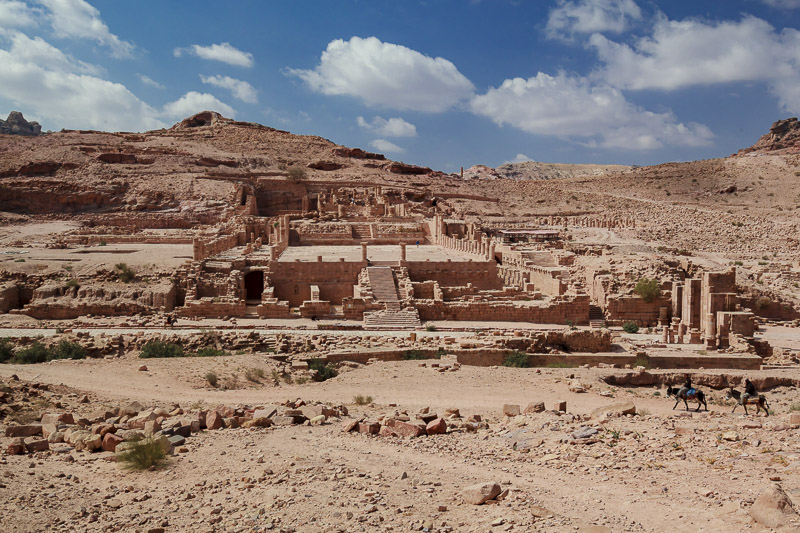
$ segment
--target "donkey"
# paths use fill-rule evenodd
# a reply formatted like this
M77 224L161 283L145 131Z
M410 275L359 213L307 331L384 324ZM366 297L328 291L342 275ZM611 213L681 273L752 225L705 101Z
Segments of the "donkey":
M764 395L760 394L756 397L749 397L746 402L743 402L742 397L742 393L732 387L726 392L726 400L734 399L737 402L732 411L732 414L740 404L743 406L746 415L748 415L747 408L747 404L755 404L757 408L756 416L762 408L768 417L769 416L768 405L767 401Z
M676 402L673 407L673 411L681 400L683 400L688 412L688 405L687 400L690 399L697 401L698 405L696 409L699 412L701 405L704 406L706 411L708 411L707 403L703 392L696 389L695 395L688 395L686 391L676 387L668 386L666 394L668 398L673 395L676 397Z

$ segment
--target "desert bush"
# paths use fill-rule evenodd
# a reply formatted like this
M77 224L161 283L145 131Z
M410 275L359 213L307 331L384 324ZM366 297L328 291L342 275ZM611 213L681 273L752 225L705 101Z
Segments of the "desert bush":
M14 355L14 351L12 346L7 339L0 339L0 363L4 363L10 360Z
M637 282L633 292L640 297L646 302L651 302L660 296L661 292L660 286L657 280L644 277Z
M321 382L335 377L339 374L332 365L326 363L319 359L312 359L308 362L309 370L314 370L317 372L315 380Z
M166 454L160 442L150 439L143 439L138 441L132 442L131 447L117 455L117 460L126 470L145 470L153 467L157 467L164 463L166 459Z
M651 368L651 363L649 359L649 358L640 356L636 358L633 364L634 368L639 366L643 367L647 369Z
M769 297L765 296L761 296L756 300L755 305L758 310L763 310L769 307L772 303L771 299Z
M575 366L574 364L563 361L552 361L545 366L548 368L574 368Z
M298 182L304 180L306 177L306 170L302 167L298 166L294 166L288 169L288 176L291 181Z
M623 324L623 330L627 333L634 334L638 332L639 330L639 326L633 321L628 321Z
M136 276L136 272L130 267L125 263L119 263L115 265L117 271L117 275L119 280L125 283L128 283L134 280Z
M48 349L38 341L30 346L16 351L11 361L12 362L18 364L31 364L42 363L48 360L50 353Z
M147 342L143 347L139 357L142 358L157 358L180 357L185 357L185 353L182 347L173 343L168 343L159 339L155 339Z
M70 289L74 288L76 289L80 288L80 283L75 279L71 279L66 282L65 287L66 289Z
M75 342L71 342L66 340L61 340L58 344L50 349L48 355L48 360L63 359L70 359L75 360L87 358L87 353L83 346Z
M515 350L511 352L506 355L503 362L503 366L509 367L520 368L527 368L531 367L530 359L528 354L520 351Z
M428 358L424 353L419 350L408 350L403 353L403 360L423 360Z
M434 332L437 331L437 327L433 324L430 324L426 325L426 331L430 332Z
M793 403L790 407L790 411L793 412L800 411L800 403Z
M205 374L204 378L211 386L216 388L218 385L218 377L216 373L212 371L210 371Z
M300 385L301 385L305 384L309 382L309 378L306 376L299 376L294 379L294 383Z
M256 383L260 383L265 377L265 373L263 369L253 367L255 368L250 368L245 371L245 378L249 381Z
M372 403L373 401L373 397L371 396L364 396L360 394L355 396L354 395L353 402L357 405L367 405Z
M198 357L206 357L227 356L231 354L226 351L211 347L204 347L197 350L195 355Z

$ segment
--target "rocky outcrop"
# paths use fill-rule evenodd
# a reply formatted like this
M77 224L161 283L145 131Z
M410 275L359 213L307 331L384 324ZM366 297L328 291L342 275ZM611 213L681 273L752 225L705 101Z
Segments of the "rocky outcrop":
M385 156L383 154L367 152L359 148L354 148L340 147L333 150L334 154L341 157L347 157L357 159L362 159L385 160Z
M329 171L338 170L344 167L344 165L335 162L329 161L318 161L307 164L307 167L313 169L325 171Z
M421 167L398 162L391 164L388 168L389 171L395 174L410 175L416 175L429 174L431 173L431 169L427 167Z
M212 111L203 111L185 119L175 125L170 129L185 129L206 126L212 126L222 122L227 123L233 121L224 117L219 113Z
M22 113L17 111L12 111L5 121L0 120L0 134L30 136L36 136L41 134L41 126L37 121L29 122L24 118Z
M755 144L748 148L742 149L737 154L741 155L756 152L772 152L782 150L793 152L800 151L800 123L796 117L786 118L773 123L769 132L761 137Z

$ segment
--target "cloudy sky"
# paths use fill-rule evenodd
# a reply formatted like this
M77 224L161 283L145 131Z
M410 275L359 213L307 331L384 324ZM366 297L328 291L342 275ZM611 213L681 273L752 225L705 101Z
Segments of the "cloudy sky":
M480 163L495 166L510 161L647 164L724 156L753 143L775 120L800 114L800 0L444 0L236 1L0 0L0 115L15 109L52 131L63 128L138 131L167 127L199 110L212 109L237 120L252 121L297 133L319 135L338 143L382 152L391 158L448 171Z

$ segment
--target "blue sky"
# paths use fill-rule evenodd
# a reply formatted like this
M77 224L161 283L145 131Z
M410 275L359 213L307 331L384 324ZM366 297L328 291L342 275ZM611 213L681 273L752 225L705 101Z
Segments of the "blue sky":
M212 109L239 120L256 122L300 134L320 135L337 143L382 152L391 158L450 172L476 164L494 165L526 159L548 162L650 164L725 156L753 143L774 121L800 112L800 0L696 0L692 1L598 0L259 1L0 0L0 114L17 109L49 130L68 128L138 131L167 127L199 110Z

